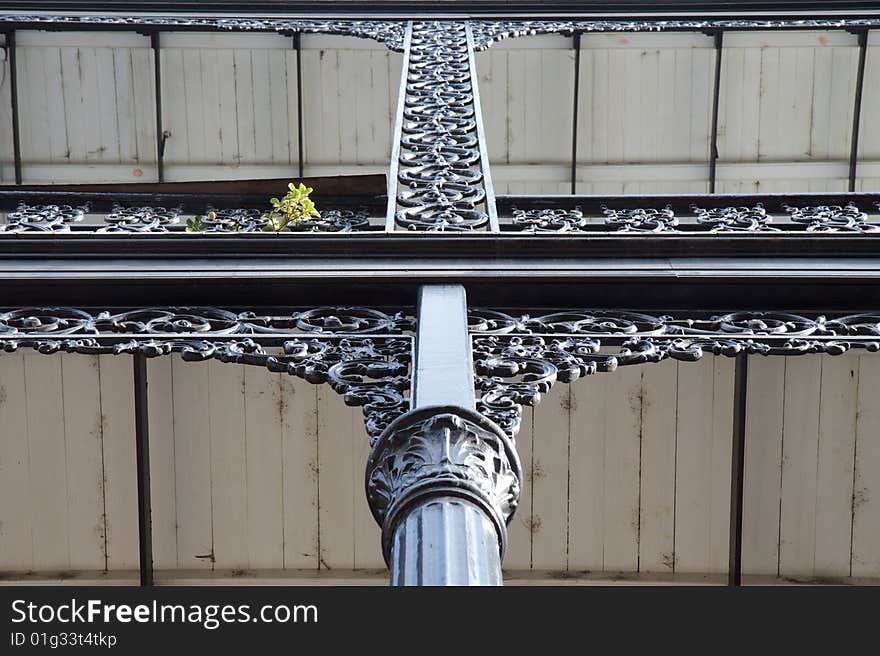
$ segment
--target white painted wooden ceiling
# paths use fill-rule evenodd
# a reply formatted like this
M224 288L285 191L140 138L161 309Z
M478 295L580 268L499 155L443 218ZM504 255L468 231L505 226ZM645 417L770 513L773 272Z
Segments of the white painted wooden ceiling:
M243 365L186 363L175 356L151 360L148 367L155 567L161 580L284 578L310 572L332 579L383 570L378 531L367 508L363 488L363 468L369 449L360 414L329 389ZM732 359L707 357L697 364L666 363L629 368L556 387L536 409L527 411L517 442L526 475L521 506L513 521L505 567L512 577L721 581L727 566L733 381ZM0 356L0 571L7 580L42 576L133 577L137 562L137 515L131 358L127 356L49 356L21 353ZM744 571L758 580L880 580L880 414L873 396L880 382L880 357L870 354L752 359L748 397L744 530Z
M160 581L326 576L330 580L382 581L378 534L364 501L362 475L368 446L358 410L346 408L330 390L239 365L185 363L174 357L149 362L155 552ZM720 581L727 563L732 368L730 360L707 358L699 364L652 364L557 387L536 410L527 412L518 444L527 477L505 565L514 581L631 578ZM0 356L0 572L8 579L69 576L131 581L137 560L131 361L126 357L16 354ZM871 394L880 384L880 358L851 356L754 359L749 395L744 552L746 573L764 580L880 578L880 416ZM685 34L597 35L583 36L579 106L577 192L590 193L706 191L714 52L707 36ZM728 34L725 39L719 132L719 191L845 190L856 57L855 37L842 32ZM150 181L156 177L151 50L145 37L125 34L22 32L18 33L25 182ZM295 60L290 40L273 35L176 35L162 37L167 179L180 180L294 175L297 167ZM569 193L574 63L571 38L544 36L509 40L478 56L478 71L496 187L502 193ZM367 40L309 35L302 39L306 175L385 171L402 59ZM880 178L880 43L870 35L860 145L859 189L877 189ZM8 61L0 71L0 182L12 179Z
M728 32L724 39L718 133L718 192L846 190L858 53L857 37L844 31ZM587 34L582 37L578 104L576 188L577 193L704 192L707 188L715 52L711 37L697 33L647 33L643 34ZM23 173L26 182L149 181L156 179L152 54L147 37L125 33L20 31L18 37ZM171 33L163 36L162 86L166 176L169 181L292 175L298 168L296 58L291 39L276 35ZM572 38L549 35L504 40L476 58L496 188L501 193L570 193L575 57ZM386 171L402 57L369 40L306 34L302 39L304 162L306 175ZM858 189L877 189L880 177L880 33L869 37L860 133ZM0 69L0 182L11 179L12 148L7 59Z

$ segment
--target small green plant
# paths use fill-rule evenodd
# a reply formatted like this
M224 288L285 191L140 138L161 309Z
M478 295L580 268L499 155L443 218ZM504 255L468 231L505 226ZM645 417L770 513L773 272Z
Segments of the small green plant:
M203 223L202 219L205 218L209 220L212 220L216 218L216 212L211 211L204 217L200 215L194 216L186 220L186 232L202 232L206 230L207 226Z
M320 213L316 208L314 202L308 197L314 190L302 184L296 185L292 182L288 186L289 191L282 199L274 198L270 200L272 207L271 211L263 215L263 219L269 222L262 230L269 232L278 232L289 231L295 223L314 217L320 217Z

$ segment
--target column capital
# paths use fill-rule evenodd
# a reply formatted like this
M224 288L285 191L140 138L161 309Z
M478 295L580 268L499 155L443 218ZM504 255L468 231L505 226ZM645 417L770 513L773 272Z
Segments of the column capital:
M471 502L483 510L494 524L498 538L499 553L503 556L506 544L506 528L517 507L521 490L522 470L513 440L491 420L473 410L455 406L429 406L410 411L389 425L373 446L366 468L366 494L373 516L382 528L382 546L386 561L390 561L392 539L398 522L416 505L433 497L459 497Z

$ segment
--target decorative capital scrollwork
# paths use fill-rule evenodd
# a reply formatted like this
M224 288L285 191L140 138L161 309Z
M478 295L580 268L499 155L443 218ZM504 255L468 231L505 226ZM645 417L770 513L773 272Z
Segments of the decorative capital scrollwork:
M460 497L478 506L491 518L497 530L500 550L503 555L506 541L506 527L516 510L521 490L522 470L512 439L492 421L472 410L450 406L418 408L400 417L388 427L373 447L366 469L366 486L367 498L374 517L383 529L382 543L386 561L390 558L391 541L398 522L408 509L425 500L440 496Z

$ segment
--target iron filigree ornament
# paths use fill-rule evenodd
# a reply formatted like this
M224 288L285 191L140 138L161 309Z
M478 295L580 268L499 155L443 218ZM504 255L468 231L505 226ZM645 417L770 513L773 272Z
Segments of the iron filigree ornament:
M42 354L73 353L90 355L109 354L138 354L153 358L178 352L184 360L198 362L215 359L221 362L260 366L270 371L295 376L313 384L329 384L349 405L363 407L367 434L376 439L391 422L408 410L413 319L401 312L393 314L367 308L334 308L326 307L268 316L210 308L143 308L114 313L108 311L93 313L77 308L22 308L0 312L0 352L10 353L27 346ZM281 353L272 347L281 343Z
M466 25L460 22L415 22L412 29L400 141L396 221L397 226L410 230L435 231L470 231L488 225L488 215L477 207L486 200L474 104L474 90L471 75L471 58Z
M782 312L736 312L696 318L680 318L619 311L570 310L535 316L510 314L494 310L470 310L470 321L478 410L493 420L512 438L519 432L523 406L535 406L556 382L570 383L585 375L614 371L617 367L660 362L667 359L693 363L707 354L732 357L741 354L773 356L793 356L810 354L841 355L855 348L871 352L880 352L880 314L860 314L828 319L823 316L812 318Z

